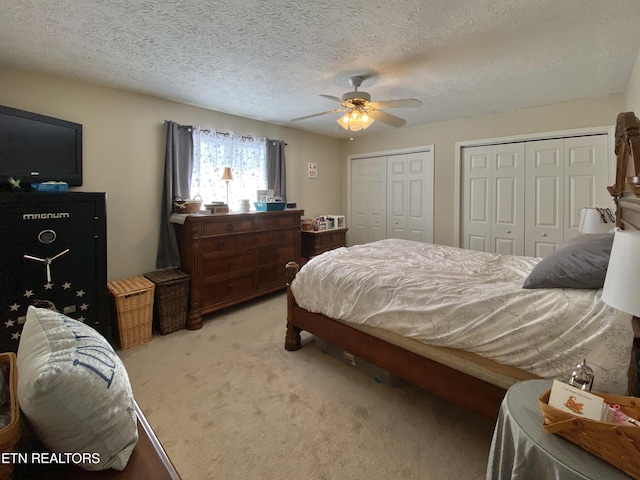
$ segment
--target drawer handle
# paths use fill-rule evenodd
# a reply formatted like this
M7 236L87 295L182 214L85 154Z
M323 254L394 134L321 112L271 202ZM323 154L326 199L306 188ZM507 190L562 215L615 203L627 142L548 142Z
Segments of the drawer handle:
M226 230L230 232L230 231L234 230L232 229L234 228L232 223L229 223L226 228Z
M334 241L334 237L332 236L329 237L329 242L333 242Z
M547 237L547 233L543 233L542 236L543 237Z
M276 225L280 225L280 219L276 219L275 222Z
M228 290L231 291L236 287L231 283L229 283L228 286Z
M224 246L224 242L221 240L220 239L217 243L217 247L220 248L222 248Z
M257 237L254 237L253 240L254 245L257 244L258 244L259 240Z
M235 263L231 260L228 261L228 266L230 267Z
M275 258L279 258L280 254L278 251L275 251L274 254Z

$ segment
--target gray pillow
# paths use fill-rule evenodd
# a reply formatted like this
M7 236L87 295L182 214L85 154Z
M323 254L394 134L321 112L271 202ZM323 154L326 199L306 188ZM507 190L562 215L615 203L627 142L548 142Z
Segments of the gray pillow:
M603 287L613 241L614 234L606 234L602 235L593 235L593 238L582 238L565 245L553 254L542 259L533 269L523 284L523 288L529 289L544 288L565 288L588 289L598 289Z

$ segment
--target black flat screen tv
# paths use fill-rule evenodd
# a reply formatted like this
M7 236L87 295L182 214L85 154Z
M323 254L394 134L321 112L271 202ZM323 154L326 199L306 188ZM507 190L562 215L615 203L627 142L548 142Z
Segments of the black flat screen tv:
M68 121L0 105L0 182L7 184L9 177L20 180L21 185L51 181L65 182L72 186L82 186L82 125Z

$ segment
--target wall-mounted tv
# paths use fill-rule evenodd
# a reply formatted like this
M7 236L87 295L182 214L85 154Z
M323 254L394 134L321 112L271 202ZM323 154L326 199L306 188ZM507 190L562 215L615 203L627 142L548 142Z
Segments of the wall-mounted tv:
M82 186L82 125L80 124L0 105L0 183L6 184L9 177L20 180L21 185L51 181L65 182L72 186Z

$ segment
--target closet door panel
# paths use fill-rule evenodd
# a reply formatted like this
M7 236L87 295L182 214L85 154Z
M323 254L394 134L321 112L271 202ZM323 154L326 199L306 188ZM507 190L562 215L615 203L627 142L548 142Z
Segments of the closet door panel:
M463 219L462 244L464 248L481 251L490 251L492 246L491 235L491 227L492 223L491 210L491 146L486 146L465 148L463 159L464 163L463 168L464 181L463 198Z
M525 255L541 257L551 254L564 239L564 139L526 142L526 181L525 230Z
M352 160L351 202L350 227L349 232L352 244L362 244L368 242L369 200L369 183L368 164L366 159Z
M407 190L407 197L408 205L406 210L407 232L407 239L424 242L433 242L433 193L434 189L433 180L433 164L434 160L432 151L411 153L407 155L407 175L405 183Z
M495 145L492 149L492 160L493 164L492 179L491 204L494 212L491 234L495 253L515 255L524 255L524 202L525 148L523 143L513 143L515 144Z
M399 238L404 239L408 238L407 231L407 220L408 194L406 182L407 170L407 155L396 155L387 157L387 187L388 191L387 200L387 236L390 238Z
M564 199L566 215L564 229L564 238L568 239L578 235L579 219L580 208L597 206L612 207L612 202L605 187L608 183L607 145L608 141L606 134L581 137L567 138L564 143L565 169L565 195Z
M386 195L387 191L386 178L387 168L386 157L377 157L369 160L369 217L368 221L369 229L368 242L380 240L387 237L386 206L387 208Z

